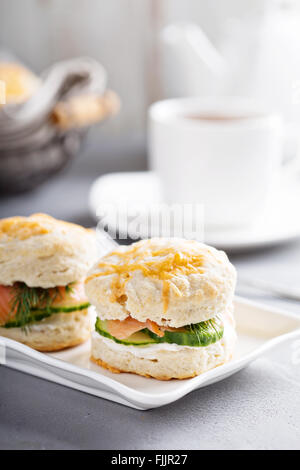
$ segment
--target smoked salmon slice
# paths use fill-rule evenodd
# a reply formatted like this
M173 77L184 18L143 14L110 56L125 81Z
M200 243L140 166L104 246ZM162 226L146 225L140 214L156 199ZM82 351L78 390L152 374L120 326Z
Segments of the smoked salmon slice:
M68 287L64 286L60 286L48 289L49 293L49 298L53 300L48 304L57 307L68 307L77 305L83 303L87 303L88 301L85 295L83 283L76 283ZM16 290L23 285L16 283L12 286L6 286L0 285L0 325L3 325L13 320L16 314L16 311L12 312L11 310L16 294ZM44 300L39 304L33 306L34 308L38 308L42 309L47 307L47 302Z
M147 328L155 334L160 337L163 337L164 335L164 331L166 328L160 326L154 322L150 320L147 320L146 323Z
M140 322L129 315L124 321L116 320L107 320L107 328L109 333L116 338L121 340L127 338L133 334L145 328L147 328L157 335L163 338L165 328L158 325L154 322L148 319L146 322Z
M108 332L113 336L118 339L125 339L137 332L147 327L145 323L140 322L129 316L123 321L117 320L108 320L107 323Z
M70 285L68 289L66 286L57 286L58 294L53 288L48 290L53 291L54 301L50 304L55 307L64 306L71 306L86 302L88 302L87 298L84 291L84 283L80 282L75 284L75 283Z
M13 286L6 286L0 285L0 325L7 323L10 319L14 317L14 315L11 311L11 306L13 299L14 295L14 291Z

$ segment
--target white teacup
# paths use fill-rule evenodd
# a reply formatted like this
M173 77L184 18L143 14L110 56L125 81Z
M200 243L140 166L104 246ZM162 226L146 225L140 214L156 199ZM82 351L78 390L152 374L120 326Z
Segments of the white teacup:
M171 203L202 203L204 206L205 228L246 226L253 223L265 208L270 194L279 173L282 151L282 124L281 117L275 113L267 112L260 106L246 99L235 97L221 98L184 98L161 101L152 105L149 110L149 148L150 166L160 177L165 201Z

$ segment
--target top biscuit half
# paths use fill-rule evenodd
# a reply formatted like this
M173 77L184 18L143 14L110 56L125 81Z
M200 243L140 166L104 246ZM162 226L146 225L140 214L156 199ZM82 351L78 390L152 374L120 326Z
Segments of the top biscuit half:
M77 225L61 221L44 214L34 214L28 217L13 217L0 220L0 284L8 286L18 282L24 282L27 286L47 288L58 286L63 286L82 279L91 266L96 255L96 246L95 235L92 231Z
M207 320L223 312L232 304L236 280L236 272L225 253L193 240L187 240L175 238L155 238L147 240L143 240L130 246L120 247L100 259L89 272L85 284L86 294L90 302L94 304L101 319L122 320L130 316L143 323L148 319L160 325L168 326L177 328L189 324Z

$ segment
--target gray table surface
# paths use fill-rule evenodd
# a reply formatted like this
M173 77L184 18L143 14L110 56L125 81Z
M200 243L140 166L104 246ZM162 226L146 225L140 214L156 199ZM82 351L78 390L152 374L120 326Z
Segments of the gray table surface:
M223 381L192 393L173 404L157 409L146 411L138 411L0 366L0 448L49 449L244 449L300 449L300 366L291 363L291 345L283 345L276 350L257 360L244 370ZM94 223L87 210L87 196L90 185L94 178L102 172L121 170L139 170L145 168L145 154L143 142L135 141L127 144L119 143L104 143L98 158L98 149L88 148L81 157L74 162L73 166L35 191L28 194L0 199L0 217L15 215L27 215L33 212L44 212L88 226ZM254 253L235 255L231 258L240 273L274 281L294 287L300 286L300 241L291 244ZM281 300L252 291L239 288L239 292L254 300L258 300L300 314L299 303Z

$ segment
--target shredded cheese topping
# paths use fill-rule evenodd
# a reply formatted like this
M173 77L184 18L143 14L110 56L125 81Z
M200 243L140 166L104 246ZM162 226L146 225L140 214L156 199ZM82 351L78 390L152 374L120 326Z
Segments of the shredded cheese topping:
M46 228L40 223L38 221L30 220L24 217L15 217L11 218L0 220L0 237L6 236L10 238L17 238L20 240L24 240L32 236L45 234L49 232L49 229Z
M0 238L15 238L22 241L34 236L47 234L52 232L55 228L59 227L62 232L67 233L71 229L75 229L82 232L93 232L78 225L56 219L46 214L38 213L40 214L34 214L28 217L17 216L0 220Z
M198 243L192 240L186 240L179 251L175 246L163 246L159 249L148 240L145 240L134 244L131 247L114 251L105 256L97 266L99 271L87 277L85 282L89 282L92 279L103 276L115 275L112 280L111 287L112 292L111 301L116 301L122 304L126 302L125 286L132 276L134 271L141 271L144 276L163 281L162 295L164 308L165 313L169 303L170 288L177 296L182 297L181 292L171 279L179 275L200 274L204 274L204 257L210 254L208 248L201 250Z

